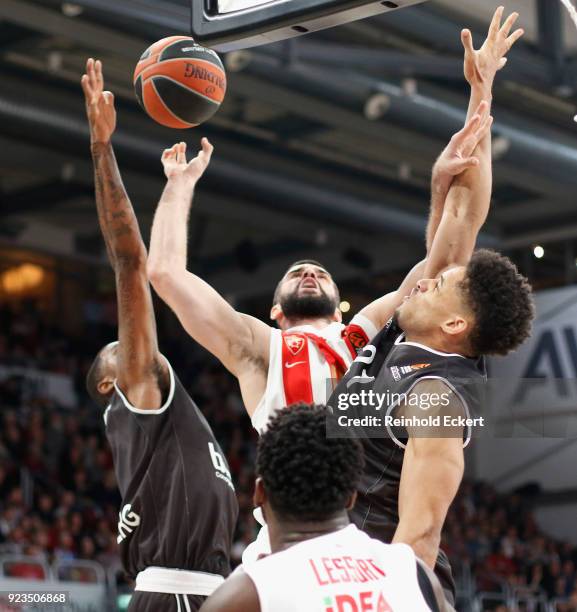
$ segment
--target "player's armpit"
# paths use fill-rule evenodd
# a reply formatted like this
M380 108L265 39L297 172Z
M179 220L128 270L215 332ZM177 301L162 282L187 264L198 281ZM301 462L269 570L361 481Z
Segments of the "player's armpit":
M397 290L389 293L375 300L363 308L359 313L367 318L380 330L394 314L397 308L402 304L404 297L408 296L419 280L424 278L424 273L426 260L422 260L412 268L406 276Z
M200 609L200 612L260 612L260 605L257 591L253 582L245 572L241 571L237 571L226 580L207 600Z

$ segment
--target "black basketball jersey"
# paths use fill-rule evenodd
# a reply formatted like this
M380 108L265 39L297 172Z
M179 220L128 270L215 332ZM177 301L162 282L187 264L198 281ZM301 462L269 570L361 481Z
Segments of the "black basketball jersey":
M418 344L404 341L404 334L393 317L387 324L359 354L342 380L338 384L329 400L335 419L344 414L352 416L378 415L383 420L385 415L395 416L395 396L408 395L417 382L424 379L442 379L463 403L463 417L472 416L479 412L480 402L479 388L486 379L484 360L466 358L460 355L443 353ZM371 536L385 542L391 542L399 521L398 508L398 499L402 465L407 438L406 431L401 428L386 427L381 421L377 431L368 427L354 429L363 444L365 456L365 467L358 489L357 501L350 513L352 522ZM380 410L354 408L354 413L342 410L345 405L351 405L350 399L363 391L367 394L371 392L392 400L388 405L385 401ZM444 588L452 588L449 568L447 580L442 580ZM464 436L466 445L470 438L471 430L465 427ZM446 557L441 553L439 562L448 568ZM437 573L442 578L443 571Z
M105 413L106 432L112 451L117 480L122 498L118 527L118 540L123 567L131 578L149 566L155 566L212 573L227 576L230 572L229 556L238 513L238 505L227 462L205 418L183 387L167 361L171 387L166 402L158 410L140 410L130 405L118 386Z

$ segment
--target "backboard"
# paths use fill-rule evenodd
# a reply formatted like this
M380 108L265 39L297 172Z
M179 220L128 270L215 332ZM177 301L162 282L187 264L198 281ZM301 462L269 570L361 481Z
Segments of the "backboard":
M197 42L221 52L235 50L278 41L394 10L399 10L427 0L228 0L192 0L192 35Z

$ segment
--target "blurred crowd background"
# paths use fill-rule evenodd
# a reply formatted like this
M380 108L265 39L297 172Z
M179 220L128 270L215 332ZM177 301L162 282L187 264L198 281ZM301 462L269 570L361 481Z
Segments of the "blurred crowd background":
M0 555L23 555L50 563L70 559L96 561L108 572L117 572L122 582L116 542L116 528L120 499L116 486L111 454L105 436L101 411L91 403L84 389L84 377L100 344L115 338L114 301L98 305L99 314L81 337L70 337L44 322L31 305L0 309L0 363L6 366L70 375L79 401L75 407L65 407L47 396L41 385L34 385L23 375L8 376L0 382L1 411L0 444ZM560 601L556 609L565 612L577 609L577 548L542 534L531 511L531 486L509 494L499 493L487 483L465 481L446 521L443 545L453 562L460 589L497 594L492 602L488 596L486 609L503 610L498 594L510 591ZM238 564L245 546L255 537L257 526L252 516L252 493L256 438L244 409L235 379L182 334L159 331L161 346L182 381L205 414L227 456L239 498L240 514L232 555L234 564ZM7 572L13 577L42 578L36 565L14 562ZM75 580L90 581L93 575L76 570Z

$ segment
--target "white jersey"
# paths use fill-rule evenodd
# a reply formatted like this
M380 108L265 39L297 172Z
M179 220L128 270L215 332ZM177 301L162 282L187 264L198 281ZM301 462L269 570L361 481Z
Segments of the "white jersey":
M264 429L272 414L288 405L299 402L325 404L338 380L343 376L360 350L379 332L372 322L362 315L357 314L348 326L335 321L321 330L309 325L298 326L285 331L275 329L271 330L267 383L265 392L251 418L253 426L261 433Z
M418 583L416 558L411 548L404 544L385 544L368 536L353 524L344 529L297 544L288 549L244 566L244 570L254 583L259 597L261 612L359 612L363 611L384 612L431 612Z

